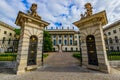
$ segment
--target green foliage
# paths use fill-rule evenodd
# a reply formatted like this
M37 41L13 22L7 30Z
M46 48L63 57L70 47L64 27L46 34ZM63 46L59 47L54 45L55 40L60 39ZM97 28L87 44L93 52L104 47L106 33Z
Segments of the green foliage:
M108 52L107 56L108 54L108 59L111 60L120 60L120 52Z
M20 35L20 29L16 29L14 30L16 34L16 35Z
M45 58L50 55L48 54L43 54L43 58Z
M44 45L43 43L44 47L44 52L51 52L53 47L51 37L49 33L50 32L44 31Z
M16 59L17 54L9 53L3 53L5 54L0 54L0 61L15 61Z
M82 58L81 57L81 54L79 53L74 53L73 56L74 57L78 59Z

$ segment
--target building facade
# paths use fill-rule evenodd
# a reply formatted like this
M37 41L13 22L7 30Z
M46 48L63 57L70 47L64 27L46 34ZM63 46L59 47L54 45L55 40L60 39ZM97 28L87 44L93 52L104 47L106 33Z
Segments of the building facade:
M120 51L120 20L118 21L106 26L104 29L104 33L106 37L106 41L107 49L111 51Z
M0 22L0 53L3 53L8 50L8 48L12 47L13 46L13 42L15 34L14 28L11 26L1 21Z
M79 37L80 39L79 32L76 31L72 29L54 29L50 30L45 30L48 31L52 38L53 46L53 51L58 51L59 50L58 46L61 47L62 51L68 52L69 51L80 51L80 47L78 46L80 46L79 42L80 44L79 39L80 41Z

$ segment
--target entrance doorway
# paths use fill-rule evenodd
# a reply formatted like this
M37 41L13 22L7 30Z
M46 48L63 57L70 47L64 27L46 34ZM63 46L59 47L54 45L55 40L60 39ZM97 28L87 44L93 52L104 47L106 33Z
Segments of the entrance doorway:
M36 61L37 49L38 38L37 37L33 35L33 36L30 37L29 47L28 54L28 59L27 63L28 67L30 65L36 65Z
M88 62L90 65L94 65L98 66L98 61L97 54L95 41L95 37L92 35L88 35L86 39L87 48L88 58Z

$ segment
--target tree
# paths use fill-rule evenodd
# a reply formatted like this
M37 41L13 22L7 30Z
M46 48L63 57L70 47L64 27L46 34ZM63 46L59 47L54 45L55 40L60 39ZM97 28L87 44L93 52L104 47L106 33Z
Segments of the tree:
M53 47L52 43L51 36L48 31L44 31L44 45L43 43L44 48L44 52L51 52Z
M14 30L16 34L16 35L20 35L20 29L16 29Z

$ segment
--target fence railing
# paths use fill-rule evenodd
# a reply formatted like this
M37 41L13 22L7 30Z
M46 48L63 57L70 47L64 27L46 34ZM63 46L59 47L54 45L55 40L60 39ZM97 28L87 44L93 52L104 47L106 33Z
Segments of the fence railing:
M120 60L120 39L115 40L117 39L108 39L110 40L105 40L106 44L106 48L107 54L109 60Z
M15 61L16 59L18 49L18 45L19 41L17 40L3 40L5 41L1 40L0 41L0 61Z

